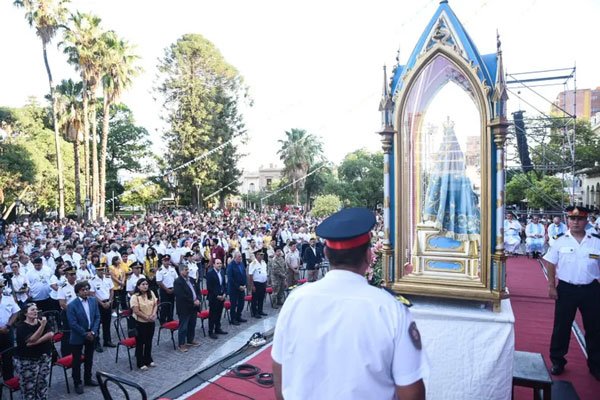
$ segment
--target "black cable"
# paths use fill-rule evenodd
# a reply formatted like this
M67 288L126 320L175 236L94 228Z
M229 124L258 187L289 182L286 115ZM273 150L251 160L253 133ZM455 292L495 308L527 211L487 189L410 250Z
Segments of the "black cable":
M252 400L258 400L254 398L244 394L234 391L224 387L221 385L215 382L203 379L202 377L198 376L201 380L205 382L216 386L220 388L225 391L230 393L236 395Z
M270 387L274 385L274 381L273 374L271 373L261 373L256 376L256 378L257 382L261 385L265 386Z
M260 369L257 367L250 364L241 364L231 369L232 373L236 376L238 377L245 378L252 377L257 375L260 373Z

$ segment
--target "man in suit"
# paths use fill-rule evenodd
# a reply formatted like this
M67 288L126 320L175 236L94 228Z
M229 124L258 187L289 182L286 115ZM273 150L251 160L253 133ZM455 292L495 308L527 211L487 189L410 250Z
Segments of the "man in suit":
M313 282L317 280L318 272L317 265L322 262L322 255L319 251L316 246L316 239L311 238L309 242L309 246L305 247L303 255L303 262L305 263L305 267L308 273L308 281Z
M231 303L231 311L230 309L232 324L237 325L242 322L247 322L247 320L240 317L244 307L247 279L244 265L242 261L242 254L238 251L233 252L233 260L227 267L227 278L228 292Z
M194 340L197 315L198 307L201 305L192 282L189 277L189 266L183 263L180 267L180 276L175 279L173 287L176 305L176 309L179 319L178 339L179 347L179 351L184 352L188 351L188 346L198 346L200 343Z
M226 290L225 277L222 271L222 261L219 259L215 259L214 262L213 269L209 270L206 276L208 294L209 310L209 337L213 339L217 339L217 334L228 334L221 329L221 319Z
M75 284L75 292L78 298L67 305L67 315L70 331L70 343L73 357L72 368L72 376L77 394L83 394L83 387L81 379L81 356L83 352L85 358L84 373L84 384L87 386L98 386L97 381L92 378L92 370L95 340L98 334L99 329L100 319L97 302L93 296L89 296L90 284L86 281Z

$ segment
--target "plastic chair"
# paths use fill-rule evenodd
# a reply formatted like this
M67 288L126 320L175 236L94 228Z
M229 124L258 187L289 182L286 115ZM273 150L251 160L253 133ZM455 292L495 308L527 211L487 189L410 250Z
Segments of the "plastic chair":
M206 334L204 324L204 320L205 320L209 318L209 310L207 309L208 310L203 310L198 312L197 314L197 318L200 318L201 322L202 332L203 330L203 336L206 337Z
M179 320L166 321L168 322L159 321L159 325L157 341L157 345L159 345L161 332L164 328L170 331L174 350L176 350L176 346L174 336L174 332L179 329ZM158 305L157 313L160 317L162 307L171 307L171 302L164 302Z
M230 314L231 304L232 303L228 300L225 300L224 303L223 312L226 317L227 315L227 318L230 325L232 323Z
M67 389L67 393L70 393L69 383L67 375L67 370L72 368L73 359L73 355L71 354L64 357L57 359L52 365L50 370L49 385L50 388L52 383L53 367L58 366L62 368L64 374L66 387ZM84 363L84 355L81 355L81 362Z
M125 347L127 351L130 369L133 370L132 365L130 350L136 348L136 337L132 337L125 334L121 321L125 320L129 317L119 316L114 321L114 327L117 334L118 341L117 346L115 363L118 363L119 351L120 347Z
M13 377L5 381L3 380L0 386L0 400L2 397L2 388L6 387L9 391L10 399L13 400L13 393L20 390L20 384L18 375ZM0 362L9 355L12 355L16 349L16 347L13 347L6 349L0 353Z

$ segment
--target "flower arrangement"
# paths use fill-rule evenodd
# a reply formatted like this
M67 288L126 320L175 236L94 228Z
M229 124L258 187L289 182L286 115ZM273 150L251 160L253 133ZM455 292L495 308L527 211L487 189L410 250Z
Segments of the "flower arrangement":
M370 285L378 287L381 287L383 283L383 269L382 260L383 262L382 252L380 246L375 245L373 249L373 255L372 262L371 266L367 269L366 274L366 278Z

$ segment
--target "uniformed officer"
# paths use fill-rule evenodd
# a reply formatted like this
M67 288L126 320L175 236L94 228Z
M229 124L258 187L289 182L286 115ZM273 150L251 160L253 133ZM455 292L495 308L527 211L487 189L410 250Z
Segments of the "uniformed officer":
M278 308L279 305L283 305L286 286L286 268L285 259L283 255L283 251L281 247L277 247L273 258L269 260L271 282L273 287L273 294L275 297L273 304L273 308Z
M425 389L423 379L427 372L427 365L419 332L407 308L386 291L368 284L365 274L372 261L371 231L376 222L374 214L365 208L348 208L330 216L316 228L317 235L326 239L325 252L332 269L319 281L294 289L282 308L276 324L272 352L274 381L277 399L382 399L425 400Z
M94 293L97 300L100 318L100 322L103 334L103 346L100 345L99 334L96 338L96 351L103 352L103 347L116 347L116 345L112 343L110 330L111 316L111 307L113 300L114 293L113 290L114 286L112 278L106 275L106 263L101 263L96 269L96 275L93 279L89 281L90 287L90 291Z
M156 274L156 280L159 286L160 303L168 303L171 305L166 307L161 307L161 315L159 315L160 322L162 323L173 320L173 313L175 301L174 291L173 290L174 282L178 275L176 270L171 263L171 258L167 253L162 259L162 265Z
M249 281L248 282L252 294L251 313L254 318L261 318L267 314L263 312L263 308L268 276L267 271L267 266L264 260L264 254L262 249L261 249L254 252L255 259L250 264L248 268Z
M589 370L596 379L600 381L600 282L600 235L585 233L585 226L589 212L586 208L570 206L566 209L567 213L569 229L566 234L558 238L544 257L548 271L549 289L549 297L555 300L555 314L554 325L550 347L550 356L552 363L551 373L558 376L563 372L567 361L565 357L568 351L572 323L578 308L581 313L585 330L586 347Z
M17 305L12 296L4 296L2 293L5 286L5 280L0 277L0 352L1 352L14 346L14 341L12 331L12 327L20 310L19 306ZM2 376L5 381L12 378L14 376L13 369L13 365L11 352L6 352L2 357Z
M61 313L63 326L63 335L61 341L61 355L64 357L72 353L70 342L70 329L68 329L68 322L66 316L66 309L68 305L78 297L75 292L76 276L76 269L67 261L68 266L64 270L66 281L58 288L58 299L60 307L63 312Z

